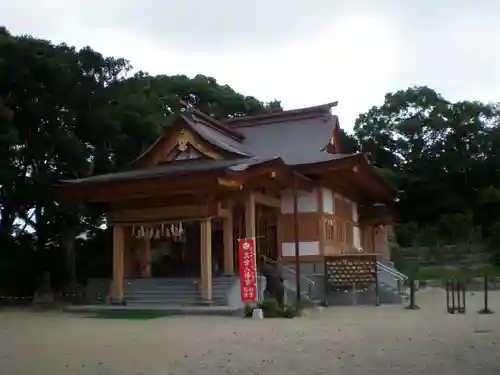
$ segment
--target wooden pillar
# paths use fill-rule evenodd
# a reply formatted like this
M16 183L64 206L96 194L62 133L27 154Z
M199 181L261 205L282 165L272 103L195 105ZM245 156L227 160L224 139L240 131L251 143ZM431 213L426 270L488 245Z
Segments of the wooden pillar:
M256 238L256 213L255 200L254 196L251 192L246 199L245 206L245 238Z
M301 272L300 261L300 246L298 214L298 190L297 177L295 174L294 178L293 195L293 215L294 231L295 253L296 291L296 301L298 305L300 305L301 295L301 291L300 276Z
M223 237L224 257L224 261L223 274L229 276L234 275L234 247L233 218L232 211L229 215L223 218Z
M124 258L125 236L124 227L121 225L113 225L113 277L111 286L110 301L113 304L122 304L124 301L123 295L124 279Z
M200 252L201 257L200 262L201 267L200 284L200 290L202 301L206 303L212 303L212 234L211 217L201 221L200 229L201 229L200 243L201 247Z
M151 277L150 261L151 255L151 241L149 237L150 236L145 236L143 240L143 251L141 269L141 277L147 278Z

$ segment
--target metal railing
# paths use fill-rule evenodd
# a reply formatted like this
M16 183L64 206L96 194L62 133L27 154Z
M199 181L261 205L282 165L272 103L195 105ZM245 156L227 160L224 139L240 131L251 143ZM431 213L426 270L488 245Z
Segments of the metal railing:
M310 301L312 302L312 292L313 286L317 283L306 276L300 275L300 278L304 280L308 283L307 292L301 292L301 295L307 296ZM297 274L296 271L291 268L281 264L280 263L279 261L275 261L271 259L268 258L267 261L274 264L279 267L283 270L295 275Z
M379 282L382 282L397 290L399 294L400 293L404 292L404 283L409 277L394 268L387 265L379 261L376 262L377 268L377 272L379 276ZM394 286L391 281L385 280L381 280L383 275L390 280L396 281Z
M384 264L377 260L376 265L377 263L377 268L379 272L382 271L387 273L394 277L396 279L403 281L408 280L408 276L405 275L399 271L394 268L388 266Z

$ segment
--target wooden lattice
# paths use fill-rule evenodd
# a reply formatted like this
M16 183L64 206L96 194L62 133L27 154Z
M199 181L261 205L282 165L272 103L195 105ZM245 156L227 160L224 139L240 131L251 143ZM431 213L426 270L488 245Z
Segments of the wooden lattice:
M341 257L330 258L325 260L326 264L327 280L333 289L342 289L356 287L366 287L376 282L377 278L377 274L376 257L372 256L345 256Z

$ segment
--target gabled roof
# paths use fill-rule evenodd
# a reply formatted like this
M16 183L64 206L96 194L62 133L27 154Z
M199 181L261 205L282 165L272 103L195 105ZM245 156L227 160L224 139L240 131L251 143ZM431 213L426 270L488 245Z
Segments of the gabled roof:
M223 123L236 128L245 136L245 144L252 153L261 157L280 157L289 165L299 165L322 162L342 158L350 154L324 152L331 149L327 147L333 137L335 130L339 130L338 117L330 112L332 106L338 103L334 102L318 106L249 117L244 117L227 120Z
M234 157L248 157L254 155L246 149L242 141L244 137L241 133L235 132L213 119L209 116L202 114L198 111L189 109L189 111L184 111L177 114L173 124L183 123L181 126L187 128L214 147L224 152L234 155ZM145 151L131 162L132 166L136 165L153 153L163 145L171 135L172 128L169 128ZM219 126L214 125L219 123Z
M216 129L201 117L191 112L183 112L180 116L193 131L214 146L231 153L241 156L249 156L253 154L247 150L245 146L241 141L231 137Z
M335 130L339 130L338 117L331 114L331 108L337 105L337 101L317 106L265 114L254 116L248 116L219 121L187 105L177 116L177 121L182 121L185 126L214 147L235 157L245 157L282 158L287 165L300 165L338 159L348 155L339 153L338 147L332 151L330 143L334 136ZM154 151L171 135L167 132L132 163L136 163Z
M235 139L241 141L244 139L244 136L236 130L232 128L212 117L196 109L186 102L180 99L180 103L183 108L180 113L186 113L186 112L194 114L197 117L205 121L208 125L208 126L212 127L222 133L234 138Z

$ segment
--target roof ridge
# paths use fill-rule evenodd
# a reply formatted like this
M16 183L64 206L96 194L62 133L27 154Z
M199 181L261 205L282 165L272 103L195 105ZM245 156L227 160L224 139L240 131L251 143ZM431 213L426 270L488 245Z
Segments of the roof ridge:
M233 129L241 126L261 125L272 122L280 122L297 117L306 118L317 117L313 115L322 115L330 112L330 109L338 105L338 101L310 107L300 108L277 112L273 112L251 116L245 116L229 118L221 121L224 125Z
M204 120L208 122L216 130L224 132L229 136L241 142L245 139L245 136L241 133L209 115L208 115L197 109L185 101L183 100L179 100L179 103L186 108L190 108L186 111L192 113Z

